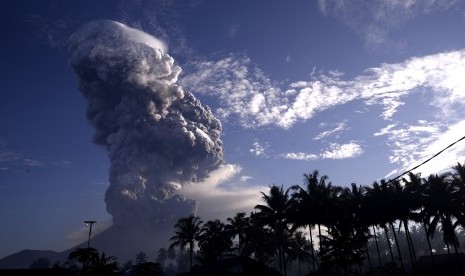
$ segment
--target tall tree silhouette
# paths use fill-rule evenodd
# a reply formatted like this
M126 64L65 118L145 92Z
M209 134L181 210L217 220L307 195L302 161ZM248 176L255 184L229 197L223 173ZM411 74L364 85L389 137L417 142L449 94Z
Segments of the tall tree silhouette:
M183 249L187 246L189 247L189 263L190 271L192 268L192 260L195 244L195 242L199 237L201 233L202 222L199 217L191 215L190 217L184 218L179 219L175 226L175 235L169 239L174 242L169 247L170 249L177 246Z
M453 222L461 217L460 212L461 200L459 190L451 178L444 174L445 175L430 175L427 179L427 187L425 190L425 197L423 214L428 220L428 233L432 238L440 223L443 240L448 250L449 256L450 254L449 246L453 245L457 258L461 270L460 259L458 252L458 239L455 232L455 228L459 225Z
M289 241L288 246L288 261L293 260L297 260L298 262L298 269L299 273L297 274L301 275L301 262L309 258L311 253L310 249L311 245L305 237L303 233L299 231L295 231Z
M228 225L227 223L226 228L226 229L230 234L233 239L236 235L238 238L238 254L242 256L242 247L244 239L244 237L246 233L246 229L249 225L249 219L244 212L239 212L232 218L227 218Z
M226 229L225 224L220 221L216 219L217 220L211 220L204 223L199 236L198 237L198 242L200 250L200 258L203 264L210 262L216 261L222 258L223 254L231 250L232 243L231 236Z
M288 214L291 209L292 203L289 197L289 189L284 191L282 186L280 187L274 185L270 187L269 194L262 193L262 198L265 203L264 205L259 204L254 207L260 211L257 214L262 221L264 225L268 225L272 230L278 242L278 258L281 272L285 275L287 275L285 255L286 238L288 235L289 230L287 225L288 223Z
M333 213L333 207L334 200L341 191L341 187L333 187L331 182L327 183L328 177L324 175L320 177L318 170L314 170L312 173L304 174L304 182L305 188L301 188L300 186L294 186L293 189L296 190L294 197L296 199L298 208L297 212L301 214L301 218L305 223L297 222L303 225L304 223L309 226L310 232L312 226L317 225L318 227L319 245L321 252L321 245L322 237L321 226L323 225L328 226L332 224L331 214Z

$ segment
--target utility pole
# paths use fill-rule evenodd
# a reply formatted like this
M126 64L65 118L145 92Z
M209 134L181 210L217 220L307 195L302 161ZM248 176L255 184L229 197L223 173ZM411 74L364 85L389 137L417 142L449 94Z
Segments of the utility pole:
M89 225L89 229L88 244L88 248L90 248L90 242L92 227L95 222L96 224L96 221L85 221L83 222Z

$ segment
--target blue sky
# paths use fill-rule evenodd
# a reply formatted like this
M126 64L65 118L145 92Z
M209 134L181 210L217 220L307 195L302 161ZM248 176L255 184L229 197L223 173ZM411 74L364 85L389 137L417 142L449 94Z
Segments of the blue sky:
M429 157L465 134L464 108L465 104L465 3L461 1L395 1L341 1L331 0L309 1L212 1L127 1L23 1L6 1L0 17L2 31L0 113L0 218L9 222L0 225L1 257L25 248L64 250L84 238L87 230L82 220L95 219L97 229L108 227L112 220L105 210L104 195L107 188L109 163L106 150L92 143L93 129L86 120L84 99L77 90L77 81L69 65L70 54L67 48L67 39L79 26L93 20L112 19L155 36L168 44L168 53L183 70L178 82L182 87L210 107L223 126L224 164L202 183L183 188L181 193L199 201L199 215L206 218L233 216L237 210L249 210L260 198L259 191L265 191L270 184L289 186L302 183L302 174L317 169L336 185L346 186L353 182L368 186L372 181L395 176ZM462 141L420 169L423 175L443 171L456 163L465 161L465 146Z

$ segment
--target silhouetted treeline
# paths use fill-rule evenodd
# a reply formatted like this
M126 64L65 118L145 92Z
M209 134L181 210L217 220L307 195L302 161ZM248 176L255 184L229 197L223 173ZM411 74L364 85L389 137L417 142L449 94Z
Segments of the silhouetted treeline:
M214 263L234 255L249 257L275 269L285 276L290 268L299 275L311 273L324 275L401 274L438 274L446 265L449 273L463 274L463 256L459 253L460 243L464 243L463 227L465 223L465 167L459 163L448 173L424 177L411 173L399 180L374 182L368 186L352 184L348 187L333 185L325 175L320 176L317 170L304 175L304 183L287 189L274 185L266 192L262 192L263 203L255 206L255 211L249 214L239 213L223 222L219 220L204 221L195 216L180 219L176 225L171 247L188 248L190 269L195 275L195 269Z

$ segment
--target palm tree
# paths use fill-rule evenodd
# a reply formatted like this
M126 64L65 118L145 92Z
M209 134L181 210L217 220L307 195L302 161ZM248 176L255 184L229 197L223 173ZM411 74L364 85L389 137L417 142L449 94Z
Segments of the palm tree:
M286 236L289 232L288 223L288 214L291 210L292 202L289 198L289 189L284 191L282 186L280 187L274 185L270 187L269 194L262 193L262 198L265 202L265 206L260 204L254 207L260 211L257 214L264 224L271 228L278 242L278 258L281 271L285 275L287 275L285 264L286 263L284 250L286 242Z
M391 211L393 215L393 218L399 220L399 231L400 233L400 228L403 224L409 254L412 268L415 271L416 256L413 243L410 236L408 221L415 218L418 214L414 212L421 208L421 179L417 180L411 172L410 177L412 181L408 181L404 178L402 179L404 184L403 186L400 181L394 180L390 181L389 184L390 198L392 207ZM397 239L396 233L393 223L391 222L391 227L393 234L396 239L396 245L402 270L404 271L404 266L399 243Z
M162 267L166 267L166 262L168 259L168 250L165 248L163 247L159 249L157 259L156 258L157 263L159 263Z
M379 183L375 181L371 187L367 187L367 210L369 213L367 217L370 225L376 225L382 228L385 234L388 247L392 262L395 263L394 257L391 244L388 233L388 229L387 224L393 223L396 219L392 210L392 194L386 181L382 180ZM391 206L387 209L386 206Z
M241 212L236 214L233 218L227 218L227 223L226 228L231 235L233 237L238 236L238 253L241 257L242 253L242 247L245 233L246 229L249 225L249 219L244 212Z
M451 175L452 180L455 187L457 187L457 192L456 196L458 200L457 202L459 206L456 208L459 208L458 219L456 223L460 224L463 227L465 227L465 162L463 166L459 163L457 163L457 165L452 167L453 171L454 171Z
M357 239L361 242L363 242L370 269L372 269L369 254L367 247L369 236L369 221L367 217L367 212L365 211L366 199L366 189L353 183L352 182L351 186L344 189L341 195L340 200L341 205L338 212L342 215L341 217L342 221L341 223L343 227L349 227L352 231L352 237ZM359 267L360 273L362 263L360 263Z
M107 257L105 253L99 254L98 250L91 247L85 248L76 248L74 251L70 252L67 260L68 264L70 262L76 261L82 264L81 275L113 275L116 271L118 267L116 260L117 258L113 256Z
M277 246L276 238L269 227L263 227L263 222L261 218L258 213L254 213L252 212L249 217L248 224L245 228L244 235L242 243L242 256L252 256L256 259L261 263L265 264L269 264L271 259L275 254Z
M213 261L220 260L223 254L231 250L232 243L231 236L226 229L225 224L218 220L214 220L212 221L208 221L204 224L198 237L200 252L201 259L203 263L207 263Z
M296 203L295 215L293 215L293 222L298 226L303 226L308 225L310 233L310 237L312 238L311 229L314 225L318 225L319 246L321 252L321 242L322 240L321 225L328 227L333 224L334 206L334 202L342 190L340 187L333 187L331 182L327 183L328 177L324 175L320 177L318 170L314 170L312 173L304 174L304 180L305 188L301 188L300 186L293 186L292 189L296 191L293 196ZM312 250L313 258L314 256L314 251Z
M288 247L288 261L297 259L298 263L299 276L300 274L301 276L301 262L309 257L310 253L311 244L307 241L302 232L298 231L294 232L289 242Z
M175 226L175 235L169 239L174 242L169 246L170 249L174 247L178 246L182 249L189 245L189 263L190 271L192 268L192 259L195 243L195 241L199 238L201 231L202 222L199 217L192 215L190 217L184 218L179 219Z
M455 230L459 223L454 223L454 219L458 221L461 218L460 209L463 200L460 196L459 189L454 181L445 174L441 175L430 175L427 179L427 186L425 192L425 199L423 213L422 215L428 220L428 234L432 238L440 223L441 226L443 241L445 243L450 255L449 245L453 245L460 268L461 270L460 257L458 254L458 239L455 233Z

